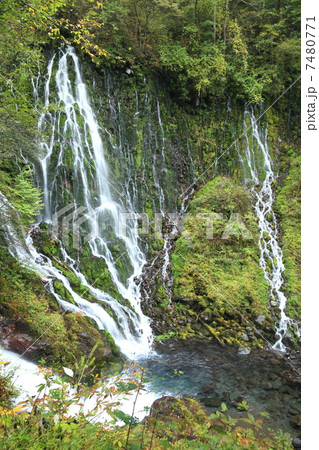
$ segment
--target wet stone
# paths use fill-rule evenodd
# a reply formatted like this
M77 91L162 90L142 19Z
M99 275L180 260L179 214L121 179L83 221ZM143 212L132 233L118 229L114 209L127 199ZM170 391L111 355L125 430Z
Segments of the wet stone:
M273 380L277 379L277 375L273 373L269 373L268 376L269 380L273 381Z
M295 416L290 422L291 426L295 429L300 429L301 427L301 416L299 415Z
M230 403L231 401L230 393L228 392L223 392L222 395L222 401L226 403Z
M274 391L275 392L271 392L268 397L270 399L273 401L277 401L275 402L281 401L281 398L278 392Z
M268 395L264 392L262 392L259 396L259 398L262 400L266 400L264 399L268 398Z
M240 347L238 350L238 355L246 355L250 354L251 351L246 347Z
M210 394L215 393L216 389L216 384L213 382L208 382L200 387L200 389L199 393L202 394Z
M264 315L260 315L256 317L255 322L261 325L265 322L266 316Z
M301 440L298 438L294 438L292 442L293 448L296 449L300 449L301 447Z
M252 377L248 379L247 385L248 389L250 387L255 387L257 385L258 381L258 377L256 376L252 376Z
M288 415L294 418L298 417L298 415L300 411L299 411L294 408L290 408L288 411Z
M215 397L208 398L204 398L200 399L200 402L204 404L204 406L209 407L220 407L222 403L222 399L217 396L213 396Z

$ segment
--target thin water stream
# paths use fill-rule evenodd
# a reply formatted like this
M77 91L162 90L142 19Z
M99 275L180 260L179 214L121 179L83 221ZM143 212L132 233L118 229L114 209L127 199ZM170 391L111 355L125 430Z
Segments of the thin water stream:
M256 119L252 109L246 109L244 113L244 141L242 147L242 151L237 145L237 150L244 175L244 179L247 186L249 186L253 196L253 206L258 222L260 233L259 241L260 253L260 265L263 270L265 278L270 287L269 296L271 306L279 307L280 313L280 317L276 324L276 335L277 339L272 348L281 352L285 352L286 347L283 341L284 337L290 337L290 327L294 328L300 338L300 331L296 322L287 316L286 311L287 299L283 291L283 286L284 282L283 275L285 268L283 261L283 254L279 244L278 224L273 208L274 203L273 182L276 178L268 146L267 128L264 130Z

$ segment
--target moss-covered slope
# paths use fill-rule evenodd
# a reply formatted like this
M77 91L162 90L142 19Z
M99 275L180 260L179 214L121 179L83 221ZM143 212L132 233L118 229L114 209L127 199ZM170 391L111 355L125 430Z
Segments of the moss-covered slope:
M292 159L290 159L294 152L291 148L288 152L290 157L287 160L287 153L283 154L282 158L281 169L282 175L277 186L276 193L275 209L278 216L281 235L281 246L283 253L283 261L286 269L283 274L285 282L283 289L287 297L287 311L289 316L297 319L300 318L301 298L301 199L301 188L300 184L301 176L301 160L300 156L296 156Z
M266 334L272 327L270 315L268 311L268 287L259 264L258 230L256 220L252 211L249 192L244 188L235 184L230 178L218 177L200 189L191 202L189 209L190 216L186 223L184 231L178 240L172 258L174 281L174 305L179 314L181 327L176 331L180 336L207 333L214 335L221 342L242 344L248 341L256 343L258 335L254 330L256 318L261 315L266 316L262 326ZM221 219L213 220L213 235L207 236L207 222L200 213L212 217L212 213L223 215Z

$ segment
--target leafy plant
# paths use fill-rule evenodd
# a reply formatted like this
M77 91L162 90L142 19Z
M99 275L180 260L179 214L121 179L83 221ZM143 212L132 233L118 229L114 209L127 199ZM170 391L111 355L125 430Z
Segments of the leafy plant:
M242 411L248 411L249 407L249 406L246 400L241 401L236 404L237 409L238 409Z

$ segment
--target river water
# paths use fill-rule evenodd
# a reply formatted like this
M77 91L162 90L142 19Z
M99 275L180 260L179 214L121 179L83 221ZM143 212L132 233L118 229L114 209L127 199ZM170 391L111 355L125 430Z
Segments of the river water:
M244 417L246 412L241 412L235 407L238 401L246 400L249 406L249 411L256 419L260 412L267 412L271 415L265 422L266 426L276 430L281 429L295 437L299 429L292 426L292 422L296 422L300 413L300 378L294 369L298 369L299 357L286 356L285 360L277 353L270 350L254 349L247 355L240 355L235 347L222 346L218 343L207 341L187 340L189 341L169 341L155 345L157 355L140 361L149 371L151 380L150 385L152 389L163 394L178 396L190 396L209 405L209 398L218 402L217 397L226 404L232 417ZM207 407L208 412L214 412L219 408Z

